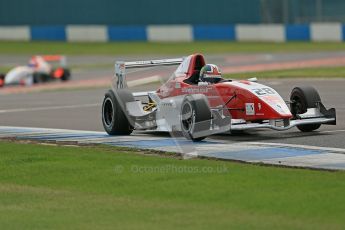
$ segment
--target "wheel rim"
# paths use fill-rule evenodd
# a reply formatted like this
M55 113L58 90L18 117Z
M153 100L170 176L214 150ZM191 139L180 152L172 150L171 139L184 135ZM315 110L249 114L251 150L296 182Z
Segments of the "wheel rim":
M300 100L296 98L293 100L295 100L294 111L295 115L300 114L302 114L304 112L304 108L302 107L304 107L301 101L302 100Z
M106 98L103 105L103 119L106 126L111 126L113 122L114 110L113 103L111 99L110 98Z
M181 112L181 119L182 129L190 134L192 130L193 130L195 117L195 113L192 106L190 102L187 102L183 104Z

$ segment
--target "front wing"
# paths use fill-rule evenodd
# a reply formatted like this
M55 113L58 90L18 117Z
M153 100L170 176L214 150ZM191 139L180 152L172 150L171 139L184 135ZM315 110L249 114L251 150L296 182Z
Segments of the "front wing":
M292 120L287 119L283 120L284 119L278 119L266 120L259 123L248 123L243 120L232 120L231 130L240 130L259 129L263 129L267 128L275 130L282 131L290 129L296 126L314 124L323 124L336 125L336 110L333 108L327 110L321 102L318 103L318 108L309 108L306 113L302 114L298 114L295 119L290 119Z

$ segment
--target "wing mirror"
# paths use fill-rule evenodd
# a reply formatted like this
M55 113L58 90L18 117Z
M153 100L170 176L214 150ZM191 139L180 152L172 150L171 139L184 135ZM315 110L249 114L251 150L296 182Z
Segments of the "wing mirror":
M255 77L253 78L246 79L249 81L252 82L257 82L259 80Z

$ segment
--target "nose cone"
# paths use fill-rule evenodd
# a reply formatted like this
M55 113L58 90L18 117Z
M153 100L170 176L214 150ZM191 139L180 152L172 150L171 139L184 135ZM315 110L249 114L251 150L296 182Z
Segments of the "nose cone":
M8 72L5 78L5 84L18 84L21 82L19 81L25 80L32 75L33 71L30 67L25 66L21 66L13 69Z

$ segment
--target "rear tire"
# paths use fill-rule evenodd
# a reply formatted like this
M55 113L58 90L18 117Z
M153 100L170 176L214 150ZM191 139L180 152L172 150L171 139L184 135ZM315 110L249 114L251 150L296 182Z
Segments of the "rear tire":
M181 128L183 136L190 140L195 141L193 142L198 142L206 138L208 136L204 136L196 138L192 137L193 132L202 131L210 128L211 115L211 111L208 104L207 99L202 95L189 95L183 100L181 107Z
M124 111L126 102L136 101L135 100L131 92L127 90L122 89L116 91L118 98L113 91L114 90L109 90L105 95L102 106L102 120L103 126L106 132L110 135L130 135L134 129L128 120L127 116L126 116ZM120 97L121 101L118 100Z
M71 76L71 71L68 69L64 69L64 73L61 78L62 81L66 81L70 80Z
M321 99L316 89L312 87L308 86L304 87L295 87L292 91L290 97L290 101L292 102L291 107L291 113L293 114L294 118L296 118L298 114L302 114L306 112L308 108L316 108L318 102L321 102ZM297 127L300 131L305 132L310 132L320 128L321 124L310 124L306 125L298 125Z

